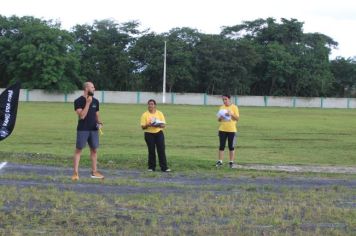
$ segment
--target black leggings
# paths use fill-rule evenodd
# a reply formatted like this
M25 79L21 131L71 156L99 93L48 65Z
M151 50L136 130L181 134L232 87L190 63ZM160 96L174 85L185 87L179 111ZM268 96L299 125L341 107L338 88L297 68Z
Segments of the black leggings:
M219 131L219 138L220 144L219 149L220 151L224 151L226 144L226 138L228 141L228 146L230 151L233 151L234 149L234 142L236 137L236 133L235 132L231 132Z

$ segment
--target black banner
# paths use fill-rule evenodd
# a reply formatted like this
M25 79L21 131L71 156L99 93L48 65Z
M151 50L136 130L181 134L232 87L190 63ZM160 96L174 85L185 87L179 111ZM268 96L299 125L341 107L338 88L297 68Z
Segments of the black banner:
M11 86L1 93L0 98L0 141L1 141L9 136L12 132L14 128L16 120L19 97L20 89L20 84L18 81L17 83Z

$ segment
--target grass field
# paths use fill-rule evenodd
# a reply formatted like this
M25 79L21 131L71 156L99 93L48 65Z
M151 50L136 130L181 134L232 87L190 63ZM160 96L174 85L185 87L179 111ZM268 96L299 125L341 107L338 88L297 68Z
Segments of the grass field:
M355 175L294 174L263 171L252 171L224 168L218 169L214 167L217 156L218 139L217 134L218 123L215 116L218 107L207 106L159 105L158 109L164 112L168 124L165 132L168 160L172 173L147 173L147 150L139 124L140 115L147 109L145 105L102 104L100 112L105 125L99 152L99 169L104 170L107 178L103 181L92 180L83 174L78 184L70 181L77 118L70 103L20 103L17 122L13 135L0 143L0 162L44 165L26 172L31 166L15 171L8 166L0 170L0 235L298 235L356 235L356 187ZM240 107L239 135L237 162L241 165L255 163L272 165L281 164L330 166L356 166L356 109L313 109L263 108ZM86 148L80 164L80 170L89 172L90 162Z
M355 190L340 187L309 189L305 190L284 188L274 192L270 187L258 188L250 186L236 188L229 186L228 192L224 192L221 187L216 186L208 191L196 191L189 193L177 193L171 194L151 193L131 195L99 195L79 193L71 191L61 191L54 187L45 189L38 187L19 189L0 186L2 207L0 214L0 235L203 235L354 235L356 229L355 210L349 203L356 194Z
M262 108L240 107L239 135L237 151L237 162L241 164L252 163L274 164L329 165L356 166L356 109L316 109ZM75 133L77 119L71 103L20 103L17 122L13 135L1 142L0 160L5 160L18 162L41 163L56 165L71 166L71 159L74 151ZM207 106L159 105L158 108L164 112L168 125L165 133L167 146L166 150L170 167L175 170L204 170L211 169L217 157L218 139L217 135L218 123L216 119L217 106ZM146 110L146 105L135 105L101 104L101 116L104 123L104 133L100 141L99 158L100 166L118 168L134 168L139 169L146 168L147 150L139 124L140 115ZM89 167L88 149L86 149L80 164Z

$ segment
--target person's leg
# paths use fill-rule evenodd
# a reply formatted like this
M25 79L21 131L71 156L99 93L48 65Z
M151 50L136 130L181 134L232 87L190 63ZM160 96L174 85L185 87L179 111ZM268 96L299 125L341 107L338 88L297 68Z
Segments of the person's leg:
M90 135L88 141L88 143L90 147L91 169L92 167L91 178L103 179L104 177L97 169L97 152L99 145L99 136L98 131L90 131Z
M230 162L234 162L235 152L235 150L230 150L229 152L229 156Z
M156 161L155 146L155 142L154 137L152 133L145 132L144 135L148 150L148 169L150 169L154 171L156 167Z
M104 175L101 174L97 169L97 149L93 148L90 148L90 152L91 162L92 163L91 166L92 167L91 178L102 179L104 179Z
M82 150L77 148L76 148L74 153L73 162L74 169L73 172L78 174L79 172L79 166L80 158Z
M168 169L167 164L165 149L165 142L164 133L161 131L155 134L155 141L157 149L158 156L160 168L161 168L161 171L165 171Z
M217 164L221 165L224 157L224 150L226 145L227 133L222 131L219 131L219 147L218 160Z
M219 150L218 155L218 160L222 162L224 157L224 150Z
M86 145L89 133L86 131L77 131L76 143L76 147L73 158L73 172L72 180L78 180L79 178L79 164L82 150Z
M76 181L79 180L79 164L81 153L81 151L83 150L76 148L74 153L73 160L73 173L72 178L71 176L72 181Z
M94 149L90 148L90 152L91 164L92 172L97 172L97 149Z
M92 172L97 172L97 150L99 146L99 138L98 131L89 131L90 135L89 134L88 142L90 149L90 154L91 162Z
M235 151L233 150L229 150L229 159L230 159L229 163L229 167L232 168L234 165L234 161Z
M236 136L234 132L229 132L228 135L228 141L229 153L229 157L230 163L229 161L230 167L232 167L235 157L235 151L234 147L235 141Z

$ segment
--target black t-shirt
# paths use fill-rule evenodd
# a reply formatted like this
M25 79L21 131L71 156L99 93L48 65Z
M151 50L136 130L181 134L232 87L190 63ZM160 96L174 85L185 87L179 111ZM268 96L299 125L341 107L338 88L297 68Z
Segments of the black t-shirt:
M79 131L86 131L97 130L96 112L99 111L99 101L95 98L93 97L92 103L91 103L87 114L85 118L83 119L78 118L78 122L77 129ZM86 103L86 99L83 95L74 101L74 110L76 110L79 108L84 109Z

